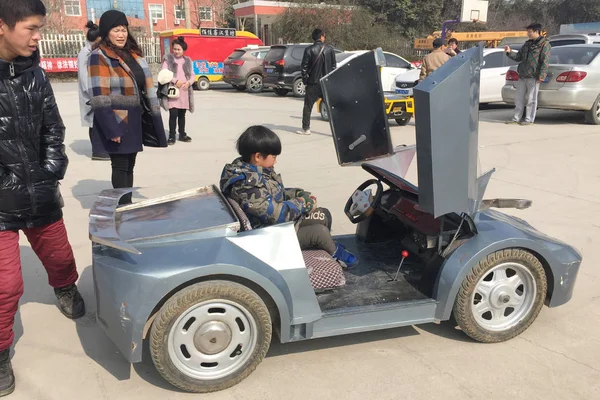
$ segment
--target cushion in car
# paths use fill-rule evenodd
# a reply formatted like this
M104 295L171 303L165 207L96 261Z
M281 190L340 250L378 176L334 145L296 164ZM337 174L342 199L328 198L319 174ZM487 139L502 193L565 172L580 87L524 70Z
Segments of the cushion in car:
M242 230L245 231L249 231L253 229L251 224L248 218L241 208L237 202L229 198L226 200L228 200L238 218L239 219L242 226Z
M346 279L341 265L326 252L322 250L304 250L302 252L304 260L308 270L309 278L314 289L326 289L344 286L346 283Z

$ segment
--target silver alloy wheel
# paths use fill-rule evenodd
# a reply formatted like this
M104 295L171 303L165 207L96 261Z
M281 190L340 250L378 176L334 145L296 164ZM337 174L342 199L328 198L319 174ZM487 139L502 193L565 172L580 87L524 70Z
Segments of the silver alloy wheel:
M478 282L471 298L471 307L474 318L478 325L490 331L505 331L515 326L529 314L534 306L537 290L535 280L529 269L520 263L508 262L499 265L490 270Z
M298 79L295 84L296 88L295 89L295 93L299 96L304 96L306 93L306 89L304 83L303 84L302 80Z
M204 380L213 380L226 377L241 369L252 355L257 343L257 334L258 330L256 322L248 310L236 303L227 300L215 299L193 305L176 320L169 333L168 342L168 352L172 363L180 372L195 379Z
M247 85L250 88L254 91L259 91L261 90L263 86L262 79L259 75L254 75L249 78Z
M206 79L202 78L198 80L198 85L201 91L202 90L208 90L210 83L208 79Z
M600 101L598 101L596 105L596 109L595 111L597 119L600 120Z
M322 118L326 121L329 121L329 116L328 109L325 103L323 101L321 104L321 114Z

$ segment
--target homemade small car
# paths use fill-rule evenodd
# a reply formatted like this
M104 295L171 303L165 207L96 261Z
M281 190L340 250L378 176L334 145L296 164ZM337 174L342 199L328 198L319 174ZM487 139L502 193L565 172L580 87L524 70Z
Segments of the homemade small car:
M415 146L392 146L377 67L381 50L366 53L321 79L326 103L331 105L330 123L339 163L349 169L358 165L365 173L365 181L349 197L344 209L348 218L357 225L356 233L334 238L360 257L359 266L345 271L325 251L300 249L293 222L254 230L238 205L223 195L215 185L119 207L118 198L132 189L104 190L90 211L89 233L92 242L94 286L97 304L97 321L129 362L141 362L143 341L148 339L150 356L160 374L172 385L189 392L209 392L231 387L250 375L267 354L273 335L282 343L455 319L464 333L479 342L501 342L521 334L533 323L544 304L554 308L571 300L582 257L574 248L542 233L523 220L492 209L505 207L526 208L531 202L520 199L482 199L493 170L479 176L477 169L479 81L483 48L477 47L456 56L415 88L415 101L420 109ZM403 178L416 153L418 157L418 187Z

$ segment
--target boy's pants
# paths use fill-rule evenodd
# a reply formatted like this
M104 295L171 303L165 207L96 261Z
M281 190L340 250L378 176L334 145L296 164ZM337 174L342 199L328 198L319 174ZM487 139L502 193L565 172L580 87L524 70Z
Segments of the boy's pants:
M330 232L332 221L331 215L328 209L324 208L317 208L300 223L297 234L300 246L302 250L315 249L323 250L332 255L336 252L336 245L331 236Z
M515 111L513 121L520 122L523 115L523 112L526 108L525 121L526 122L534 123L537 111L538 96L540 84L535 78L526 78L524 79L519 79L516 86Z
M41 227L25 229L23 230L33 250L41 261L47 272L50 285L55 288L65 287L75 283L78 277L74 256L67 235L63 219L55 223ZM0 351L10 348L13 342L14 336L13 328L14 318L17 312L19 300L23 293L23 282L19 246L19 231L0 231Z

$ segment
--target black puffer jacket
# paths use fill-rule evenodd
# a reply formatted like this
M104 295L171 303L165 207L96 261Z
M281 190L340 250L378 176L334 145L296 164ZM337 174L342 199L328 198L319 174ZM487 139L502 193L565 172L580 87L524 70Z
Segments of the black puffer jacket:
M319 40L305 49L301 66L301 71L304 84L318 84L321 78L335 69L336 65L335 51L332 47L324 43ZM321 54L322 47L323 49Z
M45 72L39 67L40 59L37 51L31 58L17 58L12 64L0 59L0 230L14 230L42 226L56 222L62 218L63 201L59 189L59 181L64 177L68 163L63 144L65 129L57 107L52 89Z

